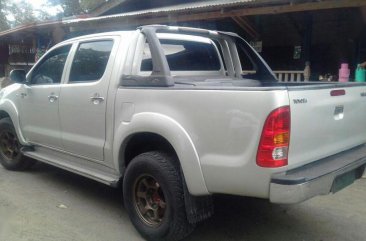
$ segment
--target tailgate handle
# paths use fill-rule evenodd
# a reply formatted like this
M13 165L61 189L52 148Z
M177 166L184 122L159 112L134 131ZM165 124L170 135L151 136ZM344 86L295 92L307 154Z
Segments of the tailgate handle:
M344 106L342 105L338 105L340 106L336 106L334 112L334 119L337 120L342 120L344 117Z

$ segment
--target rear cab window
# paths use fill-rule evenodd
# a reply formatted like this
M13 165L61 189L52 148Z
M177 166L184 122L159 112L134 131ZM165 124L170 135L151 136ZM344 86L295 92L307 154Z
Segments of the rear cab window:
M208 75L224 75L223 66L220 54L214 42L209 39L195 36L177 35L175 34L173 39L170 34L158 34L158 36L168 62L169 67L173 75L199 75L203 74ZM149 44L146 42L143 50L140 68L140 75L150 75L153 69L152 60Z
M188 84L195 86L200 85L217 85L226 84L236 86L259 86L262 81L276 81L268 66L263 62L258 54L251 48L249 44L239 37L211 37L199 36L195 35L176 33L156 33L165 56L162 56L157 52L155 56L151 56L151 46L155 46L156 43L149 44L145 36L141 35L136 44L137 48L131 64L131 75L125 80L123 84L129 86L141 85L146 86L151 86L164 85L171 86L175 84L179 84L183 85ZM153 63L156 63L156 73L153 73ZM164 66L164 60L166 59L168 66ZM153 53L160 51L153 49Z

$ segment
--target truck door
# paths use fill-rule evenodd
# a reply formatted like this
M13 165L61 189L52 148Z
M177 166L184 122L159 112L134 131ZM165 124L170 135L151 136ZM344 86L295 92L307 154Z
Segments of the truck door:
M32 70L27 77L27 83L23 85L20 94L21 107L20 118L21 128L26 140L34 144L38 144L55 148L62 149L59 118L58 114L59 110L59 96L61 81L64 75L65 64L71 48L71 45L64 45L66 46L59 47L46 54L36 65Z
M115 39L112 38L108 39L99 39L79 42L66 78L65 84L61 86L60 95L60 121L62 132L62 140L65 151L88 159L101 161L105 158L103 152L106 136L106 114L107 98L109 82L112 71L114 56L110 53L114 52L113 47L115 45Z

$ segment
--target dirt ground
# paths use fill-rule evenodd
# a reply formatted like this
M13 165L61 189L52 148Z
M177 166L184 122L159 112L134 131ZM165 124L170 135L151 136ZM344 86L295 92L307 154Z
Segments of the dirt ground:
M127 214L122 206L120 190L110 188L95 182L44 164L38 164L29 172L9 172L0 167L0 241L129 241L142 240L129 221ZM350 187L334 195L318 197L299 205L285 206L270 204L264 200L223 196L215 197L216 215L197 227L195 232L186 241L200 241L204 240L217 241L247 240L254 241L366 241L366 179L361 179Z

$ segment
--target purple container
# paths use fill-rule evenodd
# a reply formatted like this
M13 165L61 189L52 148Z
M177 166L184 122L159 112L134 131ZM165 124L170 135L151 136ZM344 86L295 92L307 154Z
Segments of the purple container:
M348 63L343 63L342 62L341 67L339 70L339 82L347 82L349 81L350 71Z

